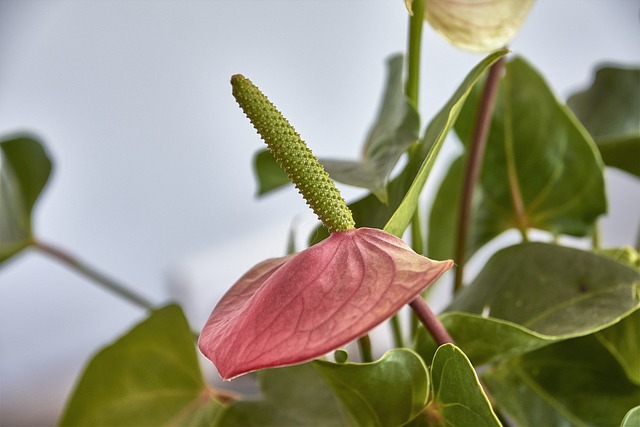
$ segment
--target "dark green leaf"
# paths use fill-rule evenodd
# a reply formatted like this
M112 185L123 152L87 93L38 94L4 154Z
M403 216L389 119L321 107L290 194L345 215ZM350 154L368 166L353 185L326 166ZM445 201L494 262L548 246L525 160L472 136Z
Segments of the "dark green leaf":
M214 392L205 386L199 368L193 335L180 308L174 304L154 311L150 316L113 344L98 352L85 369L68 402L60 421L60 426L116 426L209 425L223 412L223 406L214 400Z
M388 202L386 189L390 174L400 158L404 154L408 147L418 139L419 127L419 115L413 106L409 103L404 94L403 55L395 55L388 60L387 65L388 75L383 97L378 115L375 122L370 131L363 149L361 161L349 161L324 159L320 161L332 178L346 184L369 189L384 205Z
M311 363L281 368L262 370L257 373L263 396L263 400L243 400L232 403L228 408L218 425L227 427L269 426L273 427L288 426L313 426L324 427L349 425L347 415L342 413L339 404L332 392Z
M605 164L616 167L639 176L640 172L640 68L626 68L614 66L603 66L596 71L595 78L591 87L570 97L567 103L594 138L601 152Z
M542 243L529 243L509 247L498 252L490 259L473 283L461 291L447 311L461 311L485 315L515 323L541 334L559 337L581 335L597 331L615 323L639 307L640 272L606 257L572 248Z
M595 219L606 212L606 202L602 162L594 142L564 105L560 104L541 76L522 59L515 59L506 65L506 74L501 82L488 138L484 162L474 198L474 214L470 226L466 254L469 258L476 250L505 230L515 228L525 231L533 227L553 233L583 236L591 232ZM440 248L447 239L455 239L456 229L446 222L442 227L437 221L447 214L457 216L457 206L460 190L451 187L460 180L461 168L455 163L456 167L449 172L456 177L447 177L443 183L448 187L439 192L434 219L430 221L428 253L439 258L451 258L454 253L444 253ZM456 132L467 147L471 138L480 92L479 84L468 98L456 126Z
M287 175L277 162L271 153L268 149L264 149L257 152L254 158L254 170L258 187L258 196L261 196L269 192L291 183Z
M429 390L429 379L426 366L420 357L409 349L395 349L388 352L378 361L364 364L350 363L337 364L324 361L314 362L314 366L328 384L359 426L399 426L411 420L425 408Z
M637 427L640 423L640 406L636 406L636 407L632 409L627 413L622 422L620 426L623 427Z
M447 135L454 124L467 97L480 78L492 64L508 53L505 49L496 51L489 55L473 68L448 102L438 113L430 123L420 143L419 151L420 155L414 156L420 163L408 165L409 170L415 169L417 164L420 164L415 176L403 197L402 201L383 229L390 233L401 237L411 221L412 216L417 206L420 194Z
M430 425L469 426L501 426L479 382L473 367L463 352L455 346L450 344L445 344L436 351L431 368L431 375L434 396L431 398L425 414Z
M629 380L636 384L640 384L640 310L636 310L633 314L623 319L618 323L597 333L596 336L607 350L608 349L623 368L627 375Z
M36 139L29 136L19 136L0 141L0 263L12 256L31 244L32 238L32 229L31 218L32 210L41 192L47 183L52 167L50 159L42 146Z
M558 343L510 360L483 374L483 380L489 388L499 407L507 412L521 425L549 426L554 425L619 425L626 412L637 403L640 395L640 387L629 382L617 362L599 343L592 335Z

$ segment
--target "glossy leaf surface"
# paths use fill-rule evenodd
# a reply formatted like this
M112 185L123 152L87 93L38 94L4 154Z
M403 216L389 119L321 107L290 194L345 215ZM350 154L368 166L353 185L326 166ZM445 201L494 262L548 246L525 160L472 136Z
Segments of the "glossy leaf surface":
M321 356L361 336L393 315L452 265L451 261L433 261L415 253L401 239L377 229L360 228L355 230L334 233L324 241L295 255L263 262L249 271L231 288L214 309L200 335L199 348L216 366L222 378L229 379L259 369L301 363Z
M636 407L630 410L625 416L621 424L621 427L634 427L640 425L640 406L636 406Z
M485 0L480 2L476 0L425 0L424 16L434 29L440 33L456 47L477 52L488 52L506 46L515 35L523 23L534 1L530 0ZM410 11L413 0L405 0L407 7Z
M311 363L294 366L260 371L257 374L263 398L242 400L231 403L221 419L218 425L229 427L265 426L273 427L288 426L330 427L350 425L347 414L343 413L335 396L322 378L316 371Z
M433 395L426 410L428 425L475 426L501 426L479 382L473 367L463 352L455 346L450 344L445 344L436 351L431 368L431 376L433 387Z
M332 178L343 183L368 189L384 204L388 204L387 189L389 176L400 158L411 144L418 140L419 135L419 115L413 106L409 103L404 94L403 55L397 55L390 58L387 63L388 75L383 97L378 115L369 133L363 149L361 161L355 161L322 159L321 162Z
M594 138L602 155L605 164L622 169L640 177L640 69L615 66L601 66L597 70L591 87L570 97L567 102L569 106Z
M639 307L640 272L608 258L572 248L542 243L529 243L509 247L498 252L490 259L473 283L461 291L449 307L447 311L460 311L485 315L513 322L541 334L555 336L573 336L597 331L615 323Z
M395 349L388 352L378 361L371 363L346 363L340 364L323 361L314 361L313 365L328 384L355 421L357 426L399 426L411 420L423 410L426 404L429 391L429 377L426 365L416 353L406 349Z
M625 374L616 361L600 344L592 335L558 343L510 360L483 374L483 379L501 408L522 425L619 425L628 410L637 404L640 393L640 387L628 381Z
M592 229L594 221L607 210L602 162L595 143L567 108L560 104L541 76L526 62L519 58L507 63L505 76L501 82L488 138L484 162L474 198L474 213L470 227L466 251L467 257L502 232L514 227L523 231L532 228L546 230L552 233L579 236L587 235ZM453 245L441 243L454 238L456 231L449 222L443 221L443 216L458 216L458 202L460 191L453 188L461 179L462 167L454 163L433 204L427 253L436 258L453 256L445 251ZM477 86L466 102L456 126L456 132L465 145L469 145L480 92Z
M70 398L59 422L61 426L115 426L208 425L219 416L223 409L222 405L214 400L214 392L206 387L201 375L192 333L179 306L171 305L154 311L150 316L113 344L98 352L85 369Z
M397 236L401 236L409 225L412 216L417 206L420 195L446 137L453 126L467 97L476 83L491 65L509 52L505 50L499 50L489 55L473 68L444 107L436 115L427 128L418 148L420 155L414 157L420 160L419 167L415 164L408 164L408 175L413 178L409 180L405 177L399 177L403 181L411 184L403 193L402 200L383 229L388 232Z
M40 194L47 183L52 167L50 159L41 144L33 138L26 135L0 141L0 263L22 250L31 243L32 235L32 210Z

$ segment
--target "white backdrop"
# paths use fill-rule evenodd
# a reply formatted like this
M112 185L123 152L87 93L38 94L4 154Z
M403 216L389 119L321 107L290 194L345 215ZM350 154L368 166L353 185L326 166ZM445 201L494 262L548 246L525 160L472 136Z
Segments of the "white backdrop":
M229 76L240 72L253 79L286 115L319 157L355 158L376 111L384 76L384 59L405 49L407 15L402 1L66 1L0 0L0 135L28 129L42 138L56 166L52 178L35 211L36 235L66 249L160 304L175 297L184 303L194 328L199 328L218 297L249 267L264 258L283 254L293 217L304 227L314 222L301 198L289 189L257 201L250 165L254 152L263 146L230 94ZM0 268L0 425L44 425L53 423L82 366L92 353L139 321L144 313L42 255L28 251ZM561 98L588 85L595 65L603 60L633 65L640 62L639 0L539 0L511 48L540 70ZM425 25L421 103L423 123L444 104L462 78L483 56L457 51ZM640 199L628 197L629 191L639 192L637 183L624 174L609 171L610 216L604 224L604 244L615 245L635 242ZM358 189L344 188L347 199L362 193Z

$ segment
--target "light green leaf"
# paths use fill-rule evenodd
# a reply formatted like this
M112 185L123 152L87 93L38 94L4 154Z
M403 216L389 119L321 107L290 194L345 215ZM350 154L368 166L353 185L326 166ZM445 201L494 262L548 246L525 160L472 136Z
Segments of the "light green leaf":
M605 165L616 167L640 177L640 109L640 69L615 66L600 66L597 70L591 87L570 97L567 103L595 140L601 152Z
M400 158L411 144L418 140L419 128L419 115L413 106L409 103L404 94L403 55L395 55L387 61L388 76L380 109L375 122L370 131L363 149L361 161L352 161L321 159L322 164L333 179L346 184L368 189L384 204L388 203L387 193L386 189L390 174Z
M218 417L225 407L214 400L215 393L204 384L197 359L193 335L180 308L175 304L153 311L149 317L111 345L98 352L86 367L69 400L59 422L59 426L116 426L209 425Z
M640 253L630 246L625 246L617 248L596 249L595 253L611 258L621 263L629 266L633 268L640 269Z
M394 349L384 354L380 360L372 363L345 363L339 364L322 361L314 361L314 367L329 385L355 421L358 426L378 426L383 427L403 425L424 410L427 400L430 385L427 369L422 359L413 351L406 349Z
M636 310L634 313L612 326L599 332L595 335L606 349L608 349L622 367L627 375L628 379L636 384L640 384L640 310Z
M496 253L487 263L472 284L462 290L449 307L447 311L460 311L485 315L515 323L541 334L559 337L580 335L598 331L619 321L639 307L640 272L608 258L578 249L543 243L527 243L506 248Z
M481 2L477 0L425 0L424 17L431 25L437 31L456 47L476 52L486 52L506 46L515 35L523 23L534 1L530 0L485 0ZM411 13L413 0L405 0L408 9Z
M343 414L339 404L331 390L310 363L281 368L269 369L256 372L260 383L263 399L259 400L241 400L233 402L228 408L218 425L228 427L266 426L272 427L289 426L311 426L325 427L349 425L347 415Z
M511 227L524 231L531 228L546 230L552 233L582 236L589 234L596 219L607 211L602 161L593 140L566 107L560 104L543 79L529 64L519 58L507 63L505 76L501 82L488 138L483 167L473 200L475 207L467 241L466 256L470 256L487 242ZM452 188L453 183L459 182L462 169L458 166L448 173L456 177L447 177L434 204L434 219L430 221L428 252L433 257L450 258L454 253L445 253L440 249L446 239L455 239L456 229L445 223L446 227L436 223L444 214L458 217L457 201L461 192ZM467 147L471 139L480 90L478 85L467 100L456 126L458 135Z
M453 344L445 344L436 351L431 368L431 377L434 394L430 401L425 414L430 425L469 426L501 426L479 382L473 367L463 352Z
M637 427L640 423L640 406L636 406L636 407L630 410L629 411L624 418L620 426L623 427Z
M258 187L257 195L262 196L274 190L291 183L287 175L277 162L271 153L267 148L256 152L254 159L254 170Z
M384 230L397 236L401 237L411 221L412 216L416 208L420 194L447 135L455 122L468 95L476 83L488 68L509 52L505 50L499 50L489 55L473 68L447 103L438 113L430 123L420 143L421 156L417 156L422 162L401 202L385 226ZM408 164L409 171L416 166ZM406 180L406 176L401 178Z
M640 395L640 387L629 382L615 359L591 336L564 341L507 361L484 373L482 377L497 403L497 407L505 411L520 425L619 425L626 412L637 403Z
M28 136L18 136L0 141L0 264L32 243L32 210L40 194L47 183L52 167L50 159L42 146L35 138Z

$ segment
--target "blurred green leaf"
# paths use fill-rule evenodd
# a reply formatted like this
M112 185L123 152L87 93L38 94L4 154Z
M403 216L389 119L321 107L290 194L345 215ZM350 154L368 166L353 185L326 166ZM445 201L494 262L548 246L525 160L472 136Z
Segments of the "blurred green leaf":
M289 426L313 426L324 427L349 425L347 415L342 413L339 403L329 387L310 363L281 368L261 370L257 374L263 396L263 400L241 400L231 403L218 425L228 427L268 426L272 427Z
M447 103L436 115L428 126L418 149L420 155L414 156L420 163L419 170L409 175L416 177L411 180L410 186L403 194L403 199L385 226L384 230L397 236L401 237L411 221L412 216L417 206L420 194L445 139L454 124L467 97L476 83L491 65L507 54L508 50L503 49L494 52L486 57L472 69ZM417 166L410 163L408 167L410 171ZM406 183L406 177L402 178Z
M426 365L416 353L407 349L394 349L384 354L380 360L372 363L345 363L339 364L322 361L314 361L314 367L326 381L359 426L375 426L386 427L402 425L412 419L425 408L429 391L429 378Z
M640 395L640 387L629 382L617 362L600 344L593 336L588 336L564 341L507 361L484 373L482 377L497 403L497 407L506 411L519 425L602 425L615 426L619 425L626 412L637 403Z
M610 351L623 368L629 380L640 385L640 310L636 310L633 314L624 318L618 323L597 333L595 335L606 349Z
M627 413L622 422L620 426L623 427L637 427L640 423L640 406L636 406L636 407L632 409Z
M48 181L52 166L50 159L39 141L29 136L19 136L0 141L0 263L14 255L32 243L32 210L40 194Z
M466 254L468 258L478 249L502 232L512 228L523 230L535 228L558 234L584 236L591 232L595 219L607 211L602 162L594 142L564 105L560 104L538 72L522 59L517 58L507 64L505 76L501 82L488 138L483 167L474 197L474 215L470 224ZM452 258L452 243L443 243L456 238L455 221L440 222L445 215L457 218L462 168L457 159L444 181L435 201L429 222L428 250L429 256L439 259ZM477 85L468 98L456 124L456 132L467 147L471 139L481 86Z
M615 248L597 249L593 252L608 257L633 268L640 269L640 254L633 247L629 246L622 246L624 247Z
M225 408L214 400L214 391L207 388L203 381L196 354L194 338L181 309L174 304L154 311L146 320L136 326L128 333L96 354L85 369L70 398L59 422L59 426L110 426L211 425Z
M361 161L353 161L322 159L321 162L332 178L346 184L368 189L384 204L388 204L387 187L389 176L400 158L411 144L418 140L419 132L419 115L413 106L409 103L404 94L403 55L396 55L387 60L387 81L378 115L370 131L363 149Z
M291 182L286 174L268 149L264 149L256 152L254 159L254 170L258 187L258 196L266 195L269 192L291 183Z
M640 272L611 259L578 249L543 243L527 243L506 248L496 253L487 263L472 284L461 290L447 310L482 314L518 324L540 334L559 337L586 334L600 330L617 322L639 307Z
M601 66L596 71L594 80L590 88L570 96L567 103L595 140L606 164L640 176L640 68L625 68L617 66Z
M463 352L451 343L439 347L435 354L431 368L431 377L434 395L431 399L424 415L428 421L428 425L438 426L442 425L455 426L501 426L479 382L473 367Z

